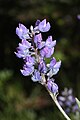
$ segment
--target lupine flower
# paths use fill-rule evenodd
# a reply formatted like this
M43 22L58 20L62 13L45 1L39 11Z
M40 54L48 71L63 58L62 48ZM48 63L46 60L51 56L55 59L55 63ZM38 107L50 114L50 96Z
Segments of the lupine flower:
M42 42L39 43L38 41L37 46L38 49L42 49L45 45L45 42L43 40Z
M50 48L46 46L47 47L45 47L40 51L40 55L43 57L48 58L52 57L51 56L54 52L54 47L52 48Z
M41 32L46 32L50 30L50 26L51 27L49 22L46 23L46 19L43 20L43 21L39 23L38 28Z
M56 44L56 40L54 41L52 41L52 36L49 36L44 44L43 50L42 48L40 52L40 53L42 57L50 58L51 56L54 52L54 47Z
M37 45L38 41L40 43L42 40L42 36L40 32L39 34L35 35L34 37L34 41Z
M40 72L35 69L33 76L31 77L32 81L37 82L37 81L41 81L42 77L41 78Z
M42 60L40 60L38 68L41 73L46 73L47 71L46 63Z
M27 56L25 59L25 64L29 67L33 66L35 63L35 58L30 56Z
M42 20L43 21L37 20L34 28L32 25L30 28L30 33L29 31L23 24L19 24L19 29L17 26L16 30L16 34L20 37L19 38L22 40L17 49L17 53L16 51L15 53L18 58L22 58L24 62L24 64L23 69L20 70L21 72L24 76L28 76L30 75L33 82L38 82L47 87L49 91L50 91L54 94L57 94L58 90L58 87L56 83L55 84L53 78L52 80L53 75L57 74L57 73L59 70L61 63L61 61L58 62L57 63L55 58L51 58L51 60L49 64L46 64L45 58L50 58L54 52L54 47L56 44L56 40L53 41L52 38L52 36L49 36L46 41L43 41L41 32L46 32L50 30L50 26L51 27L49 22L46 22L46 19Z
M78 105L77 106L77 102L72 108L72 112L74 113L78 111L80 114L80 109Z
M55 94L58 93L58 87L56 83L55 84L53 79L48 79L47 86L50 91Z
M29 53L29 48L31 48L31 43L27 42L29 41L24 40L23 39L21 43L19 43L19 47L17 47L17 54L16 52L14 53L18 56L17 57L21 58L25 58L28 54L29 56L30 51Z
M38 26L40 22L40 20L37 20L35 24L35 26Z
M77 111L80 112L80 110L77 104L74 96L73 97L73 93L72 89L69 89L69 91L66 87L63 92L60 94L62 95L58 97L58 100L60 104L64 109L66 113L76 113Z
M47 76L52 77L52 76L57 74L61 65L61 61L56 62L56 59L53 57L51 60L50 64L48 64L49 69L49 73L48 71Z
M19 43L19 47L22 49L27 49L31 48L31 43L27 42L29 41L23 40L22 39L22 43Z
M46 41L45 46L46 46L50 48L54 47L56 44L56 40L52 41L52 36L49 36Z
M29 67L26 65L24 65L23 67L23 71L22 69L21 72L24 76L28 76L32 74L34 71L34 66Z
M42 36L40 32L39 34L35 35L34 38L34 43L35 43L37 48L40 49L43 47L44 47L45 43L45 42L42 41Z
M29 31L23 24L19 24L19 29L17 26L16 31L16 33L19 37L21 39L30 39L29 32Z
M80 20L80 14L78 14L77 17L78 20Z
M15 52L15 53L18 58L25 58L28 54L29 56L29 49L24 50L19 48L17 48L17 51L19 52Z

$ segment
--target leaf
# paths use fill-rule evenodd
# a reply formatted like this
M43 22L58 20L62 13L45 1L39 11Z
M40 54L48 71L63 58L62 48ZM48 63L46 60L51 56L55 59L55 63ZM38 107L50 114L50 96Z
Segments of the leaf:
M80 101L76 98L75 98L77 103L80 109Z

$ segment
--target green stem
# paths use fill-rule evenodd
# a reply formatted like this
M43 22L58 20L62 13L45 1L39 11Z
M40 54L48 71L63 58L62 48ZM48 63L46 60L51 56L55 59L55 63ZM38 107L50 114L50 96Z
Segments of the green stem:
M60 105L55 95L53 94L47 89L51 97L60 111L64 116L67 120L71 120L68 116L64 111Z

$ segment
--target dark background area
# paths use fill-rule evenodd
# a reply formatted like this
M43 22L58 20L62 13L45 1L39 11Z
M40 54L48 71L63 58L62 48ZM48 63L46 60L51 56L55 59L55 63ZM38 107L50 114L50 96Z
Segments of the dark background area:
M58 61L59 59L63 62L62 63L59 73L55 76L54 75L55 81L59 87L59 92L61 92L65 87L70 88L74 89L73 90L74 95L80 99L80 0L44 0L46 1L40 0L0 0L0 120L53 120L64 120L63 116L59 112L43 86L37 83L33 83L30 79L30 77L26 77L22 76L19 70L21 69L23 64L22 60L18 59L14 53L15 50L16 52L16 47L17 47L20 40L16 34L15 31L19 23L25 24L24 25L29 29L30 25L34 25L37 19L43 20L45 17L51 24L51 29L48 33L44 33L44 39L46 39L48 35L52 35L54 40L56 39L57 40L57 44L55 48L55 52L54 55Z

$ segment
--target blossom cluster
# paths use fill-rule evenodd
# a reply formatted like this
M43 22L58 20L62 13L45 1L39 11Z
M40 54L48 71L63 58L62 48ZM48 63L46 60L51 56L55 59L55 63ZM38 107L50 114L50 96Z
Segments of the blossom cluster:
M61 65L61 61L58 61L58 63L54 57L53 58L54 48L56 44L56 40L53 40L52 36L48 36L46 40L43 40L42 34L41 33L47 32L49 31L51 27L50 23L45 20L47 19L45 19L41 21L39 20L37 20L34 27L32 26L30 26L30 30L23 25L24 24L19 24L19 27L16 28L16 33L21 40L21 42L20 42L18 47L17 48L17 52L15 52L15 53L18 58L22 58L24 62L23 69L20 70L21 72L24 76L28 76L31 75L31 77L32 81L41 83L41 84L46 86L52 93L56 94L58 91L58 87L56 83L54 82L53 75L57 74L57 72L58 72ZM48 58L50 59L50 63L47 63L46 61L46 57L48 60Z
M70 89L65 88L63 92L62 90L61 96L58 97L59 104L63 107L66 113L73 113L80 112L80 110L77 104L74 96L73 95L73 91L74 90Z

